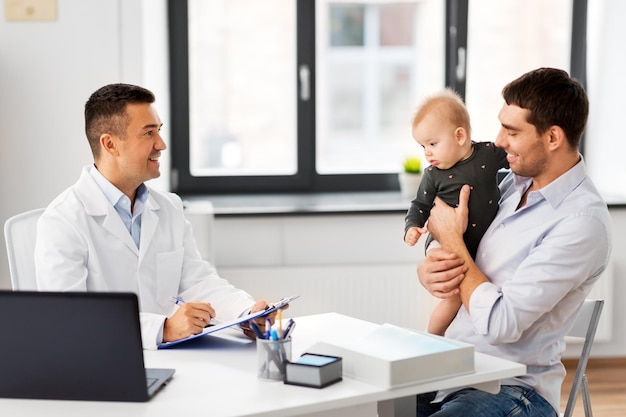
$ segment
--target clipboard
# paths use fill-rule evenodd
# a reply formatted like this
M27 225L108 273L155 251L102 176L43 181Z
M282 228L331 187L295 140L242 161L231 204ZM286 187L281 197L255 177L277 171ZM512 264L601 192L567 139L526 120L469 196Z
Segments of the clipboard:
M208 327L205 327L201 333L190 336L186 338L171 342L164 343L158 346L158 349L165 349L187 341L191 340L237 325L241 324L246 322L269 314L281 308L300 297L298 295L294 295L280 299L274 303L268 305L267 309L241 316L234 320L226 322L222 322Z

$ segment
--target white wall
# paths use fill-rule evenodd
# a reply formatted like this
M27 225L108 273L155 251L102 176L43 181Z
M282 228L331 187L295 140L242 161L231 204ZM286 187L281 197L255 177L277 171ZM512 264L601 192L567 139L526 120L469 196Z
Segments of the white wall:
M157 93L157 108L165 124L163 134L168 137L167 57L164 0L58 0L58 19L51 22L6 22L3 7L0 11L0 224L14 214L44 205L76 180L83 165L92 161L83 130L83 104L94 90L107 83L126 82L143 85ZM237 221L218 220L215 237L225 245L218 247L218 266L224 267L224 275L264 291L264 278L301 279L321 284L311 288L319 297L321 309L326 302L335 303L331 295L335 277L348 277L353 287L350 303L359 297L359 276L369 280L380 275L402 281L408 293L387 293L383 285L374 296L363 301L373 304L371 312L363 312L364 318L382 316L398 302L420 294L414 278L415 263L393 230L397 219L382 216L351 216L344 222L331 218L328 222L311 219L310 230L317 238L309 242L310 264L306 268L287 265L278 271L267 265L257 250L265 241L249 243L244 254L247 260L238 266L229 245L241 249L241 241L233 240L232 233L245 233ZM626 209L616 209L612 211L615 229L615 271L617 278L614 287L616 297L626 296L626 281L618 278L626 274L626 260L619 256L626 248L626 237L619 230L626 230ZM593 353L600 356L626 356L626 331L617 318L626 316L626 303L615 302L614 307L615 326L613 342L598 344ZM365 233L353 242L343 240L342 233L360 222L365 230L376 224L376 233ZM0 288L10 288L6 256L0 256ZM279 227L259 232L259 236L273 236L284 231L282 224L297 219L275 219ZM321 256L320 247L331 257L340 255L342 262L324 262L314 265L313 260ZM378 248L397 253L390 258L373 258ZM155 183L164 189L168 179L166 175ZM2 239L0 253L6 253Z
M165 20L165 0L59 0L57 20L38 22L7 22L4 15L4 7L0 7L0 218L2 224L12 215L32 208L45 206L64 189L77 180L82 166L93 162L84 131L83 107L90 94L103 85L116 82L138 83L157 93L157 107L164 121L168 113L167 64ZM0 289L9 285L7 259L0 255ZM163 131L165 138L169 136L166 124ZM0 250L5 253L4 238ZM166 184L167 178L156 180ZM168 167L169 158L162 162ZM151 6L143 8L144 1Z

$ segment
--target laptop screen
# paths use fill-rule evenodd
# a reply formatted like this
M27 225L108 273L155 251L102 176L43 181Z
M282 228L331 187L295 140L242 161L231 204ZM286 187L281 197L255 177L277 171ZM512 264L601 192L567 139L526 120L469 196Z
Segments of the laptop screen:
M0 397L113 401L146 401L148 397L146 386L146 372L144 367L137 296L131 293L59 292L22 292L0 291L0 325L4 339L0 346Z

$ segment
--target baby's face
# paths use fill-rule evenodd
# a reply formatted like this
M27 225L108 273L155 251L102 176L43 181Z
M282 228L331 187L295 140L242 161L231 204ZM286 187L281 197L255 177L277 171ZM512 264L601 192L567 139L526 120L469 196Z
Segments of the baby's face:
M444 121L433 115L428 115L414 128L412 133L415 140L424 150L424 155L430 164L441 169L449 169L462 159L466 154L465 141L461 143L458 139L457 130L460 129Z

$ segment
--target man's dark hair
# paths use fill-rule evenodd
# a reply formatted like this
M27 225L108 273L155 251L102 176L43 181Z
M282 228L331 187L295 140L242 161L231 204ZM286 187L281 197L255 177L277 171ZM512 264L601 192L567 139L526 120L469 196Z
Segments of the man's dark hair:
M552 126L558 126L563 129L570 145L574 148L578 148L588 118L589 106L588 98L582 84L562 70L551 68L540 68L529 72L506 85L502 91L502 95L507 105L515 105L531 111L527 121L536 127L538 134L543 134Z
M144 88L138 86L118 83L119 84L110 84L100 88L91 95L85 105L85 130L94 158L98 157L100 150L99 141L102 134L107 133L123 137L129 121L126 111L127 104L132 103L152 103L156 100L154 94L150 91Z

